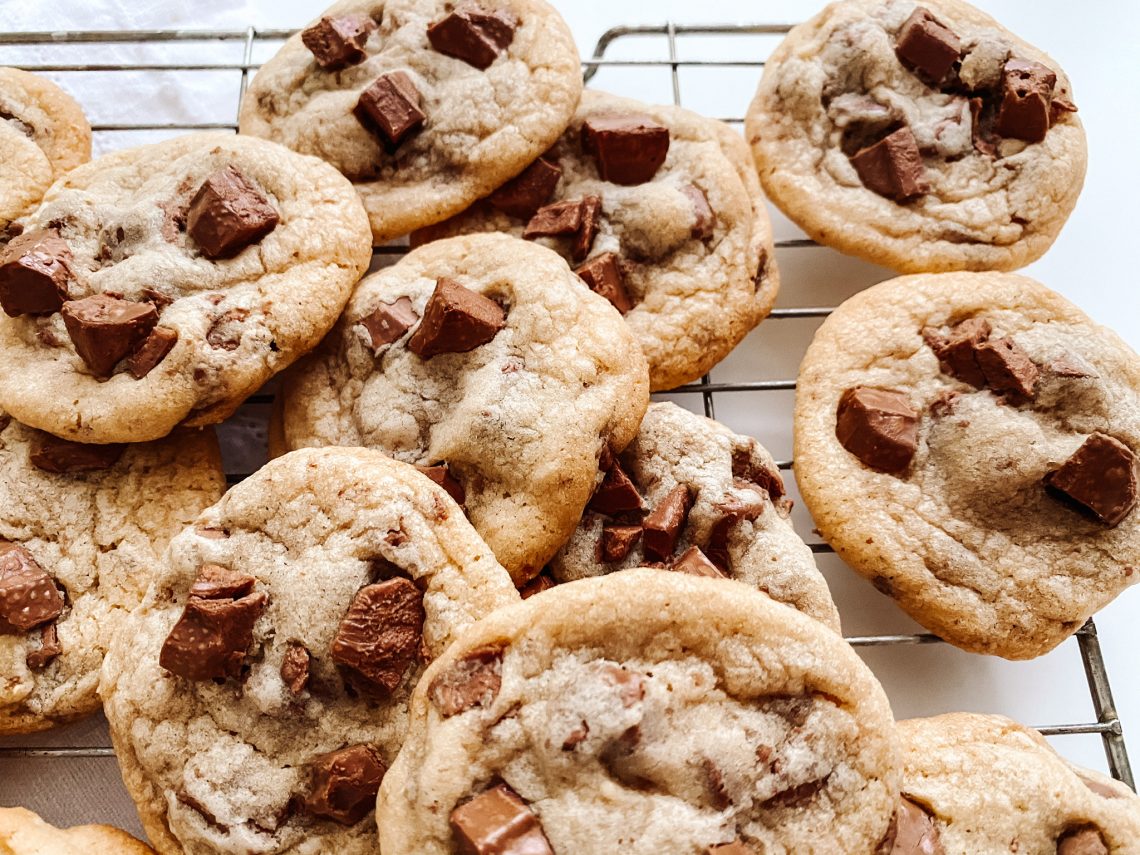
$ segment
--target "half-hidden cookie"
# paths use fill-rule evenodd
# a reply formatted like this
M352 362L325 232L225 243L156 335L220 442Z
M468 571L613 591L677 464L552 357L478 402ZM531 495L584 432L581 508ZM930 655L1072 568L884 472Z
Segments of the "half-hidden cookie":
M1125 785L1098 773L1076 767L1062 759L1038 732L1001 716L958 713L898 722L901 756L902 795L893 855L932 853L939 855L1007 855L1012 852L1036 855L1135 855L1140 852L1140 798Z
M1134 510L1137 496L1136 450L1140 448L1140 359L1125 343L1058 295L1026 277L998 273L956 273L901 277L872 287L847 301L821 325L800 367L795 406L796 482L821 534L846 561L927 628L964 649L1023 660L1045 653L1076 631L1088 617L1140 578L1140 514Z
M552 853L623 851L635 855L665 853L800 853L871 852L887 833L897 793L893 723L885 695L871 673L835 632L742 584L650 569L636 569L558 586L480 621L427 670L412 699L412 719L405 745L382 785L376 811L384 855L511 852Z
M107 658L100 687L124 779L151 841L161 853L252 852L375 853L376 830L372 815L379 780L394 759L406 729L408 696L425 666L476 618L518 599L510 579L446 493L406 465L365 449L302 450L274 461L236 487L173 541L144 603L130 617Z
M618 456L606 455L599 483L576 531L548 565L551 576L561 582L654 564L699 575L733 578L758 589L839 631L839 615L809 548L794 531L789 516L791 505L773 458L755 439L735 434L725 426L666 402L650 404L635 440Z
M721 360L770 312L779 288L771 228L746 143L726 125L677 107L655 106L601 92L586 91L573 121L557 143L516 178L456 218L412 236L413 245L441 236L479 231L503 231L547 245L563 255L592 289L606 296L624 315L649 360L652 390L669 389L699 378Z
M1086 171L1086 142L1069 81L1053 59L1004 29L997 21L961 0L845 0L831 4L809 22L794 28L769 59L745 125L766 194L792 219L818 242L904 272L1015 269L1040 257L1055 239L1076 202Z
M0 405L24 423L75 441L106 443L149 440L164 436L180 423L196 427L222 421L264 381L316 345L335 320L371 256L367 219L350 184L327 164L262 140L223 134L197 134L105 156L75 170L53 186L36 212L19 222L24 231L0 252L0 360Z
M0 855L153 855L154 851L124 831L105 825L86 825L63 829L53 827L31 811L18 807L0 808Z
M35 208L52 182L70 170L91 158L91 128L79 105L65 92L46 78L12 68L0 67L0 240L16 236L20 230L7 231L11 222Z
M505 235L483 234L438 241L411 252L397 264L361 280L339 324L314 355L290 373L284 386L281 425L275 434L285 449L326 445L368 446L424 468L463 505L472 523L519 584L536 575L575 528L592 493L603 452L622 450L634 437L649 400L646 363L628 327L605 299L591 292L553 251Z
M324 158L353 182L367 208L375 241L381 242L453 215L518 173L556 140L574 113L583 86L579 58L571 33L555 9L540 0L343 0L326 11L320 20L292 38L257 74L241 102L240 132L272 139L300 152Z
M96 688L104 654L127 615L141 600L170 539L221 496L226 482L213 431L181 431L161 441L147 444L86 446L68 442L21 425L0 412L0 734L39 731L98 710Z

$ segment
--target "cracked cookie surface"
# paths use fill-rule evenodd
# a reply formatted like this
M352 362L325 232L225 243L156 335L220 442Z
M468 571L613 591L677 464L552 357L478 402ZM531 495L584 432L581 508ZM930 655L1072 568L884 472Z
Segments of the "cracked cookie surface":
M153 850L125 832L106 825L87 825L61 829L49 825L37 815L22 807L0 808L0 855L149 855L153 855Z

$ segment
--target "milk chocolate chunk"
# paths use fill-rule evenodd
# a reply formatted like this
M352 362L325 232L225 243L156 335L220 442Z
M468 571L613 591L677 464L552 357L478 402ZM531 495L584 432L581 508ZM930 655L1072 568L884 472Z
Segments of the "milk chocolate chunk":
M1137 501L1137 484L1136 457L1130 448L1111 436L1096 431L1060 467L1044 476L1044 484L1052 490L1063 494L1086 509L1098 519L1109 526L1116 526L1131 512Z
M998 339L990 340L978 346L976 352L978 365L985 377L987 385L996 392L1003 392L1026 398L1033 398L1040 371L1023 350L1009 337Z
M693 500L688 484L676 484L644 521L644 548L646 553L666 562L671 558L677 541L684 526Z
M26 656L26 666L33 670L43 670L63 652L62 647L59 641L57 627L54 622L42 627L40 631L41 645L38 649L28 652Z
M581 227L583 211L582 200L558 202L543 206L530 219L524 231L524 239L565 235L577 233Z
M124 300L102 294L75 301L64 302L61 311L65 325L78 354L96 376L106 377L111 375L116 365L144 342L158 321L158 313L152 304Z
M987 320L980 318L970 318L955 325L947 336L942 335L932 328L925 328L922 332L924 339L934 352L943 371L980 389L986 385L986 379L977 359L977 349L990 338L991 326Z
M304 45L312 52L317 63L326 71L334 71L362 62L365 58L364 47L371 33L378 26L368 15L347 15L336 17L324 16L315 24L302 31L301 38Z
M698 546L691 546L675 560L672 565L673 570L696 576L715 578L726 578L725 574L711 561L705 555Z
M29 457L31 463L39 469L56 474L73 474L108 469L116 463L126 448L125 444L114 444L98 445L78 443L62 439L46 433L37 433L33 442Z
M29 314L50 314L59 310L68 298L67 286L71 276L70 266L72 258L71 250L56 229L27 231L14 239L0 250L0 307L11 317Z
M845 391L840 399L837 412L836 436L842 446L870 468L889 473L900 473L906 470L917 448L918 413L904 393L867 387L855 387Z
M562 174L562 169L555 163L543 157L539 157L519 175L505 184L489 196L488 200L493 207L511 216L529 220L551 197Z
M232 165L228 165L207 177L191 201L187 215L187 230L204 255L211 259L231 258L250 245L259 241L275 229L279 222L279 215L262 191Z
M625 511L640 511L644 505L641 495L620 464L615 460L595 492L588 505L589 509L605 515L612 516Z
M493 702L501 687L503 648L499 646L486 646L470 651L435 678L429 688L429 697L442 716L449 717L476 706L487 707Z
M54 621L62 612L64 604L63 596L52 579L25 547L15 544L5 544L0 553L0 633L25 633L50 621Z
M464 287L453 279L440 278L427 304L420 324L406 344L408 348L422 358L427 359L441 353L467 352L492 340L506 324L506 314L498 304L483 295Z
M290 642L288 646L280 668L280 674L282 679L292 696L297 697L304 691L307 686L310 674L311 655L304 645L297 642Z
M137 379L141 379L146 376L165 359L178 340L178 331L167 327L156 326L138 348L127 358L127 370Z
M307 812L315 816L326 818L347 826L353 825L360 821L374 809L379 788L387 770L378 751L370 745L358 744L319 756L313 760L310 770L311 782L310 791L304 803Z
M619 525L611 526L607 525L602 528L600 547L602 560L607 563L624 560L642 535L642 528L638 525Z
M392 303L381 303L379 307L360 321L369 335L374 354L378 355L384 347L398 340L420 319L408 297L401 297Z
M890 855L945 855L945 851L940 841L940 836L931 814L921 806L904 796L900 798L894 821L894 839L891 848L884 850Z
M880 195L898 202L908 201L928 191L928 186L924 179L925 167L914 135L909 127L902 127L875 143L865 147L849 158L865 187Z
M689 184L682 187L682 193L690 200L694 215L694 223L691 229L691 238L703 240L712 236L716 221L716 217L709 204L705 193L695 185Z
M381 75L361 94L354 109L354 115L367 129L378 134L388 153L393 153L410 136L422 129L426 116L421 107L421 96L411 79L405 72L395 71Z
M450 474L449 466L445 463L432 466L425 466L417 465L415 468L445 490L461 507L465 502L465 490L462 484Z
M721 571L729 569L728 539L734 526L744 520L754 520L763 513L764 505L762 501L756 498L752 488L758 486L752 482L734 478L734 487L749 490L748 498L743 499L732 496L714 506L722 515L712 526L706 551L707 558Z
M1058 838L1056 851L1057 855L1110 855L1110 851L1100 831L1092 827L1085 827L1067 831Z
M635 185L650 181L665 160L670 146L670 131L647 116L623 115L604 117L591 117L582 126L582 148L594 158L601 179L622 185Z
M537 817L521 798L507 784L499 784L453 809L450 818L450 823L459 852L463 855L554 855Z
M1036 62L1013 58L1004 63L1002 79L1002 97L995 128L1001 136L1020 139L1031 143L1043 141L1050 126L1052 95L1057 75L1049 68Z
M710 846L708 849L708 855L755 855L755 851L746 844L738 840L730 843Z
M227 599L232 600L244 597L253 591L256 580L250 575L216 564L205 564L198 571L198 575L189 590L189 597L216 600Z
M422 594L408 578L396 577L362 588L357 594L341 622L331 647L332 660L352 670L370 683L391 692L399 686L420 649L424 619Z
M620 313L624 315L632 309L633 305L625 286L618 255L613 252L606 252L591 259L573 271L587 284L590 289L609 300Z
M755 440L749 440L747 447L734 449L732 453L732 472L734 480L743 481L766 492L772 501L776 501L785 496L785 487L779 472L753 459L752 452L756 445Z
M429 26L427 31L428 39L433 49L440 53L459 59L478 69L483 70L490 66L501 52L508 48L520 23L515 16L504 10L487 11L475 3L464 3L445 17Z
M602 200L600 196L594 195L588 195L583 198L581 203L582 213L581 227L578 231L572 247L572 257L575 262L580 262L588 256L598 231L598 223L602 209Z
M932 83L940 82L958 59L961 51L961 43L957 35L934 17L928 9L918 6L912 13L900 29L896 38L895 51L902 63L917 71Z

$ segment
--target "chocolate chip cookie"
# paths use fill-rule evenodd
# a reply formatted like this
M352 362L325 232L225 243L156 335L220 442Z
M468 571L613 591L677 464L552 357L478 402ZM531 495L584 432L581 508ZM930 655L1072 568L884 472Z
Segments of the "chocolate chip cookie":
M55 828L30 811L19 807L0 808L0 855L153 855L154 850L119 829L104 825L88 825L62 829Z
M745 127L766 193L784 212L817 241L904 272L1016 269L1040 257L1053 242L1076 202L1086 171L1086 141L1069 81L1053 59L1004 29L998 22L961 0L842 0L791 32L767 63Z
M292 38L257 74L241 104L240 132L264 137L327 160L354 183L368 212L375 241L382 242L453 215L514 176L555 141L572 116L583 87L579 59L570 31L554 8L539 0L343 0L327 10L319 20Z
M1140 359L1125 343L1058 295L1026 277L997 273L956 273L899 277L850 298L822 324L801 365L795 404L796 481L821 534L843 558L926 627L963 649L1023 660L1047 652L1078 629L1088 617L1140 578L1140 516L1137 512L1136 450L1140 448Z
M887 831L897 792L892 721L885 694L863 663L835 632L742 584L642 568L569 583L484 618L428 669L414 695L407 742L382 785L377 807L382 852L394 855L504 852L551 853L623 851L636 855L664 853L805 853L872 852Z
M376 830L372 815L378 785L404 738L409 693L428 662L442 653L456 634L479 617L518 599L509 577L445 491L406 465L366 449L301 450L272 462L236 487L173 541L142 606L131 615L107 658L100 687L124 778L152 842L162 852L376 852Z
M422 468L454 496L519 585L536 575L574 530L591 495L602 454L622 450L633 439L648 402L647 366L631 332L608 301L591 292L553 251L504 235L484 234L441 240L413 251L395 265L362 279L337 327L313 356L286 378L275 451L308 446L337 445L374 447Z
M12 68L0 67L0 243L20 232L18 228L9 232L11 222L34 209L52 182L91 157L91 129L79 105L65 92L46 78Z
M213 431L181 431L162 441L136 445L78 445L21 425L0 412L0 734L39 731L98 710L96 684L105 651L130 610L138 606L168 541L221 496L226 483Z
M1015 852L1036 855L1135 855L1140 852L1140 799L1127 786L1098 773L1072 766L1059 756L1039 733L1001 716L959 713L897 723L902 753L902 798L898 814L895 847L889 855L1008 855Z
M551 561L548 569L555 580L563 582L649 565L718 578L733 578L758 589L839 631L839 615L810 550L793 530L789 515L791 504L773 458L755 439L735 434L725 426L666 402L650 404L635 440L618 456L605 455L595 491L575 533Z
M75 441L102 443L142 441L166 436L176 425L200 426L221 421L269 377L315 346L333 323L371 258L368 221L351 184L325 163L262 140L223 134L198 134L108 155L73 171L53 187L37 211L19 222L24 232L0 250L0 354L0 405L20 421Z
M653 106L601 92L587 91L571 124L559 141L518 176L459 216L412 236L413 245L445 235L491 230L509 232L559 251L588 285L611 301L626 318L649 361L652 390L668 389L699 378L721 360L769 313L779 290L771 229L760 188L745 142L726 125L677 107Z

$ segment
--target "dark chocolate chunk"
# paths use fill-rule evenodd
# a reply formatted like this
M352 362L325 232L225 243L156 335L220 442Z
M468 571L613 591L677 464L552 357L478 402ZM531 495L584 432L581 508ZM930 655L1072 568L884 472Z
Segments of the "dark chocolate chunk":
M650 181L665 160L670 146L670 131L647 116L621 115L588 118L582 127L582 147L595 161L600 177L604 180L623 185L635 185Z
M1058 838L1056 850L1057 855L1110 855L1110 851L1100 831L1093 827L1088 826L1067 831Z
M600 551L602 562L611 563L624 560L642 535L642 527L638 525L604 525L601 534Z
M1063 494L1083 507L1104 523L1115 527L1130 513L1137 501L1137 485L1136 456L1129 447L1111 436L1096 431L1059 468L1048 473L1044 478L1045 485L1052 490Z
M54 622L40 628L41 643L40 647L27 653L26 658L26 666L33 670L43 670L63 652L58 636L57 626Z
M625 288L619 256L613 252L606 252L591 259L573 271L587 284L590 289L609 300L620 313L624 315L632 309L633 304Z
M840 399L837 412L836 436L842 446L870 468L889 473L900 473L906 470L917 448L918 413L904 393L866 387L855 387L845 391Z
M493 207L511 216L528 220L549 200L555 189L562 174L562 169L555 163L540 156L519 175L488 196L488 200Z
M382 142L389 153L393 153L408 137L422 129L426 118L421 106L421 96L411 79L404 71L394 71L380 76L361 95L354 109L354 116L369 130L379 134Z
M703 577L718 578L726 578L725 574L711 561L705 555L698 546L691 546L674 561L670 569L691 575Z
M1002 80L1002 98L997 117L996 130L1002 136L1015 138L1030 142L1039 142L1044 139L1050 126L1052 95L1057 76L1050 68L1036 62L1012 58L1004 64Z
M252 592L256 582L253 576L216 564L204 564L199 568L197 576L189 591L189 597L212 600L229 600L242 598Z
M523 235L524 239L532 239L536 237L544 237L576 234L582 226L583 207L581 199L554 203L541 207L528 222Z
M304 45L312 52L317 63L325 70L332 71L362 62L366 57L364 47L371 33L377 26L375 21L367 15L356 14L337 17L323 17L316 23L302 31L301 38Z
M619 463L615 461L605 475L602 482L596 490L588 505L588 509L610 516L627 511L640 511L643 507L643 500L638 490Z
M896 36L895 50L900 60L908 67L919 72L931 83L939 83L958 59L961 51L961 42L957 35L934 17L928 9L918 5L903 25Z
M940 836L932 815L928 810L902 795L892 823L892 837L888 848L886 840L881 850L889 855L945 855L945 851L940 841Z
M501 687L503 648L499 646L485 646L470 651L444 671L436 676L429 688L430 699L443 717L449 717L476 706L487 707L493 702Z
M676 484L644 521L644 548L646 553L662 561L667 561L671 558L677 541L685 524L693 499L689 486L685 484Z
M980 318L970 318L955 325L947 336L942 335L932 328L925 328L922 332L923 338L932 349L939 361L941 369L946 373L978 388L985 387L986 379L977 359L977 349L988 340L991 333L991 325L987 320Z
M310 674L311 655L305 646L298 642L289 642L280 669L281 678L292 696L297 697L304 691L307 686Z
M229 258L236 255L250 245L259 241L275 229L279 222L279 215L262 191L232 165L228 165L207 177L191 201L187 215L187 230L205 256L211 259Z
M492 300L448 278L440 278L425 308L421 322L407 343L409 350L425 359L443 353L467 352L492 340L506 324L506 315L502 308Z
M74 442L62 439L46 433L37 433L33 442L29 458L31 463L41 470L57 474L71 474L108 469L116 463L124 451L126 446L122 444L93 445Z
M0 250L0 307L11 317L29 314L50 314L59 310L68 298L67 286L70 279L72 255L68 245L55 229L27 231L15 238Z
M332 660L357 673L370 683L391 692L399 686L420 648L424 620L423 595L412 581L401 576L362 588L357 594L341 622L331 647Z
M445 463L432 466L415 465L417 469L442 488L461 506L465 504L465 490L462 484L450 474L449 466Z
M105 294L101 294L74 301L65 302L61 309L65 325L79 355L95 375L103 377L110 376L118 362L142 345L157 323L158 314L153 304L123 300Z
M141 379L149 374L157 365L161 363L173 348L178 339L178 331L167 327L156 326L142 343L127 359L127 370L137 379Z
M902 127L875 143L860 150L850 158L863 184L875 193L898 202L907 201L927 192L928 187L923 178L925 168L913 133L909 127Z
M532 579L519 588L520 595L524 600L550 589L556 586L556 582L549 576L544 573Z
M1009 337L987 341L978 346L976 352L978 364L989 387L996 392L1012 394L1019 397L1030 398L1034 396L1039 370L1025 352Z
M520 23L514 15L504 10L487 11L475 3L464 3L445 17L429 26L427 32L428 39L433 49L440 53L459 59L481 70L488 68L500 53L508 48Z
M191 680L220 680L241 675L247 651L253 640L253 626L265 609L268 599L264 592L247 594L237 599L207 599L191 596L188 600L184 611L166 639L160 651L159 665L172 673Z
M755 855L755 851L750 846L739 840L728 843L710 846L708 849L708 855Z
M588 256L598 231L598 222L602 209L602 200L600 196L594 195L587 195L582 200L582 222L572 247L572 257L575 262L580 262Z
M0 632L23 633L54 620L63 612L64 600L54 581L24 546L16 544L5 544L0 551Z
M420 319L408 297L401 297L392 303L381 303L375 310L360 321L370 336L370 340L374 355L378 355L385 346L393 343L399 339Z
M523 800L507 784L499 784L453 809L450 818L450 823L458 849L464 855L553 855L553 851L536 816Z
M694 223L691 229L691 238L703 240L712 236L717 219L709 204L705 193L699 188L689 183L682 188L682 192L691 202L694 214Z
M329 819L347 826L353 825L365 818L375 807L377 793L387 770L378 751L370 745L358 744L319 756L313 760L310 770L311 780L310 791L304 803L305 809L312 815Z

